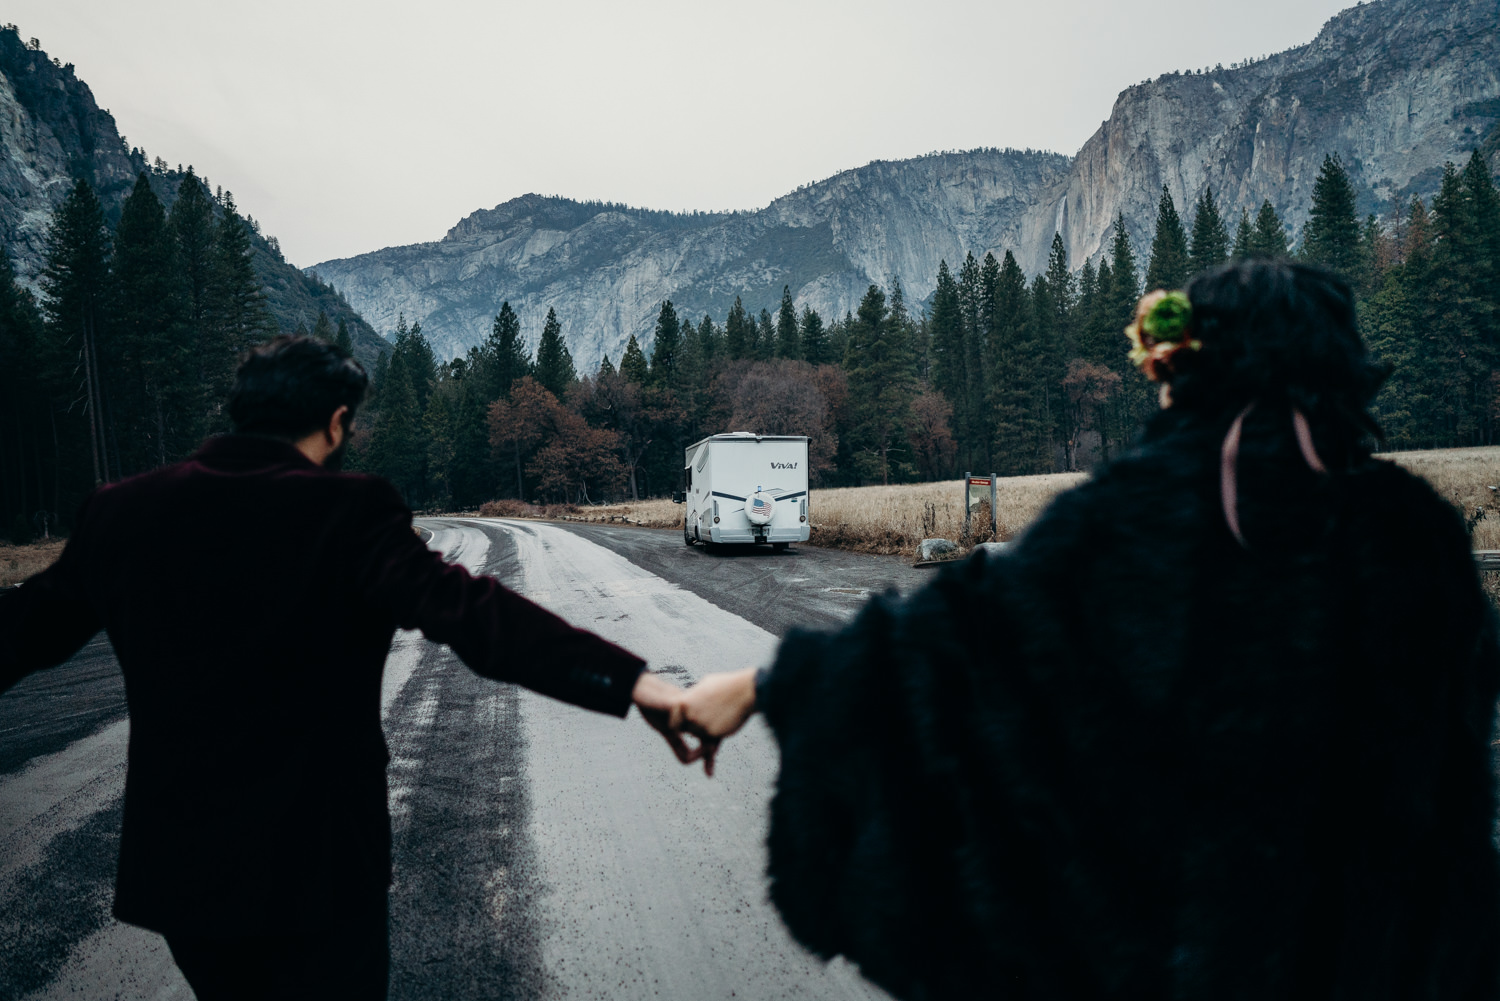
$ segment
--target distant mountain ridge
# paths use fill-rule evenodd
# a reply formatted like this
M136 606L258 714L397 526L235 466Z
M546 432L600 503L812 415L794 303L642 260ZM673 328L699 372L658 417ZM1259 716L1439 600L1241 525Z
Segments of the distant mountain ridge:
M437 242L389 249L308 269L337 287L379 327L394 327L399 314L420 322L441 355L457 355L485 336L502 300L512 302L534 344L547 310L555 307L577 362L589 370L606 354L617 362L630 334L648 335L662 299L669 298L694 321L706 312L721 321L738 295L753 312L779 301L783 285L833 319L855 308L869 284L899 276L927 295L941 258L960 262L967 249L1015 246L1037 193L1065 178L1071 159L1054 153L991 149L869 164L792 192L759 211L727 214L668 214L530 194L466 217Z
M100 199L111 224L117 223L123 203L140 173L148 173L154 193L170 208L182 176L178 170L151 167L142 151L128 147L111 114L98 106L89 87L76 74L73 66L49 59L46 53L23 42L14 25L0 27L0 245L15 263L21 280L34 289L44 260L53 209L62 202L79 177L88 181ZM369 365L388 345L337 292L284 261L274 239L256 232L252 237L254 264L273 316L283 331L313 327L320 310L336 325L340 317L347 322L357 355Z
M1185 218L1205 186L1212 186L1230 223L1268 198L1296 233L1306 221L1312 183L1325 152L1340 154L1359 189L1362 211L1384 212L1415 194L1431 196L1446 160L1460 161L1481 143L1500 168L1500 0L1380 0L1346 10L1329 21L1313 42L1236 68L1164 75L1120 93L1110 116L1075 155L989 149L870 164L792 192L757 212L677 216L529 194L464 218L441 241L383 250L313 266L379 328L393 327L398 313L421 323L441 355L456 355L482 338L503 299L516 307L534 344L547 308L555 308L581 369L618 356L631 333L648 342L659 303L668 297L689 316L722 319L736 294L752 312L774 305L784 285L831 320L853 307L866 285L899 275L914 303L931 295L939 258L956 267L966 253L1012 250L1029 274L1043 269L1054 234L1061 233L1074 267L1106 246L1120 214L1139 254L1147 254L1162 184L1168 186Z

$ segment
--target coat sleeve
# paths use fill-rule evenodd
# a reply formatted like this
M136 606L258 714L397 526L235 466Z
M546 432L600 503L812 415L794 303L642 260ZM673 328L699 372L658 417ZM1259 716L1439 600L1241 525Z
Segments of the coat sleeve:
M449 645L470 668L482 676L514 683L578 706L623 717L628 713L634 684L646 663L640 658L590 632L574 628L563 619L506 588L491 577L475 577L424 546L413 530L411 514L392 487L372 478L356 536L358 584L367 602L392 618L402 628L419 629L431 640Z
M56 563L28 580L20 587L0 596L0 692L6 691L29 673L61 664L83 647L103 626L102 618L86 598L84 567L87 561L89 503L85 502L77 522L79 527Z
M986 795L991 780L975 764L994 757L979 747L968 710L976 702L1017 705L1016 695L987 689L973 666L997 613L977 605L988 556L979 553L909 597L883 596L871 600L855 621L837 633L794 632L783 641L774 664L757 686L757 701L781 748L781 766L771 810L769 853L772 898L794 936L824 958L842 954L858 964L865 975L898 997L989 997L1006 978L1009 949L1026 947L1004 911L1025 893L1006 894L1007 876L988 869L996 851L1016 864L1028 857L1025 843L1005 837L997 796Z

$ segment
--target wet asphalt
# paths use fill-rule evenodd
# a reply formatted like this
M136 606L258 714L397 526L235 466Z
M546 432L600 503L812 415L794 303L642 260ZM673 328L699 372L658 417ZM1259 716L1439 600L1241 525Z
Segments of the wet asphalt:
M749 733L713 783L680 768L637 719L617 722L473 676L448 649L413 637L399 647L405 660L386 709L395 875L391 893L392 998L709 997L866 997L877 996L847 967L824 968L789 943L764 898L761 873L764 804L774 775L774 749L764 732ZM0 698L0 999L58 997L190 997L157 938L109 918L127 730L122 679L102 634L64 666L30 676ZM787 550L686 547L680 533L615 526L499 523L463 519L423 521L475 571L492 573L567 617L644 653L655 668L683 681L771 656L777 639L793 627L836 628L853 617L870 593L918 588L931 574L899 560L797 546Z

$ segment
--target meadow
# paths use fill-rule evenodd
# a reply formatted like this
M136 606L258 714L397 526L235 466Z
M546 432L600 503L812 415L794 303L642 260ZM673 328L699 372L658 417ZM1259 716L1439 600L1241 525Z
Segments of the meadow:
M958 542L961 553L976 544L991 540L987 502L974 511L969 536L963 531L963 480L814 490L810 507L811 544L874 554L912 556L923 538L940 537ZM1427 479L1471 524L1474 550L1500 550L1500 446L1389 453L1381 456ZM537 506L509 500L489 502L478 511L481 516L533 518L681 530L683 508L664 498L632 503L597 506ZM1087 479L1086 473L1006 477L998 482L998 541L1013 539L1040 513L1055 495ZM54 562L64 543L53 541L19 546L0 544L0 587L18 583ZM1500 573L1485 573L1486 582L1500 598Z
M990 539L987 502L973 512L970 536L963 535L963 480L924 483L813 490L810 508L811 544L878 554L911 556L923 538L940 537L956 541L963 550ZM1500 550L1500 450L1499 446L1390 453L1381 456L1427 479L1437 491L1473 520L1473 548ZM640 502L592 507L537 507L509 501L487 503L480 513L503 517L539 517L582 522L628 524L651 528L681 528L683 508L664 498ZM998 484L998 531L993 538L1003 541L1016 537L1057 494L1087 479L1087 473L1003 477Z

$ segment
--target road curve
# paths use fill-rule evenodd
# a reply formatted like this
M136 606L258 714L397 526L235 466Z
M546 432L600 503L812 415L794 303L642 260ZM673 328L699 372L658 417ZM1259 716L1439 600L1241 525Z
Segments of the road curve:
M776 749L758 720L723 750L715 780L681 767L636 715L622 723L474 676L444 647L400 633L385 666L381 707L393 761L388 774L396 861L392 898L392 998L880 998L846 963L822 964L792 944L765 898L763 840ZM159 936L116 923L108 916L128 728L117 667L102 637L63 667L28 678L0 699L0 999L80 997L191 998ZM778 637L795 625L830 626L848 620L871 591L915 586L927 577L896 561L811 549L726 555L685 548L679 533L530 522L424 519L432 547L477 572L487 572L566 618L639 652L653 667L680 681L770 658Z

